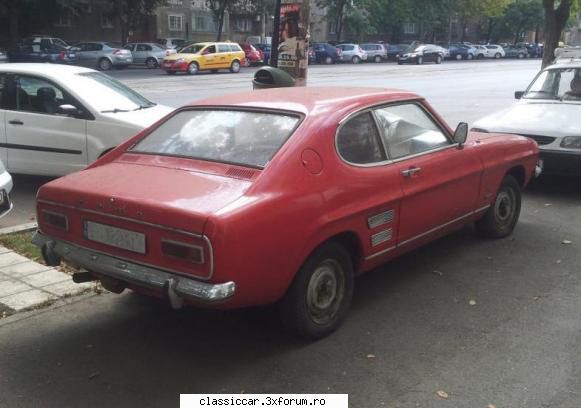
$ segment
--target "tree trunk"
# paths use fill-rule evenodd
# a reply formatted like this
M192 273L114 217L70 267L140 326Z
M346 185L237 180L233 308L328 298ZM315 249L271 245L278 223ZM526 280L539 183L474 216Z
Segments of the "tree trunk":
M543 5L545 12L545 36L543 56L542 67L544 68L552 63L554 56L554 52L557 47L563 30L569 17L572 3L572 0L561 0L559 7L555 10L555 0L543 0Z
M7 13L8 11L9 27L9 42L11 47L15 47L18 42L19 34L19 10L17 4L17 0L13 0L8 2Z
M489 18L488 23L488 27L487 32L486 41L489 45L490 42L495 23L494 18Z
M219 24L217 36L217 40L215 41L221 41L225 15L226 9L226 0L224 0L220 3L219 16Z

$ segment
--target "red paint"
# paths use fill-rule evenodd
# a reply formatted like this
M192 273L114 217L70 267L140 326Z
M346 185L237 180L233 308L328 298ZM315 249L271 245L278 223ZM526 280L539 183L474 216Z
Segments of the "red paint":
M211 242L214 255L214 274L210 282L236 281L236 295L219 307L237 307L273 303L283 295L301 265L314 249L337 234L350 233L357 239L360 254L356 270L361 273L474 220L484 213L470 214L492 201L503 176L514 167L523 167L527 183L533 174L538 155L537 144L523 137L472 133L463 149L450 148L394 163L371 167L354 167L341 160L335 149L335 135L340 122L351 114L370 106L412 100L421 102L451 135L452 131L419 96L408 92L372 89L330 88L289 88L248 92L204 100L191 106L223 106L294 111L304 117L300 126L263 170L188 159L124 153L143 135L138 135L84 170L43 185L38 194L38 208L67 214L71 227L70 232L58 231L39 220L41 230L48 235L111 254L201 277L207 277L208 267L187 265L163 256L158 243L163 238L204 245L207 257L210 249L201 241L178 231L205 235ZM134 254L84 240L82 232L82 220L92 220L146 233L148 255ZM390 224L371 229L367 225L368 217L393 209L394 217ZM371 246L371 235L392 227L393 238L375 247ZM414 177L406 178L400 172L411 167L422 168ZM401 247L396 244L427 234ZM173 232L149 225L159 225L178 230ZM429 230L444 224L448 225L428 235ZM390 250L369 260L364 259L384 250Z

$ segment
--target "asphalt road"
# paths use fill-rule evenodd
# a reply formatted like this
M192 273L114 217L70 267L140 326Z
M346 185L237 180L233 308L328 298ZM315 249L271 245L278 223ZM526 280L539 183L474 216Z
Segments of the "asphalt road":
M411 65L399 66L393 63L344 64L330 66L310 65L308 86L359 86L393 88L411 90L427 98L440 114L454 127L460 121L472 122L485 115L514 103L514 91L524 89L540 68L540 60L487 60L481 61L447 62L441 65L427 64L421 66ZM150 70L139 68L131 68L124 70L112 70L110 74L157 103L178 107L205 97L251 90L253 76L257 68L245 68L238 74L232 74L225 70L215 74L203 72L195 76L180 75L170 76L159 70ZM0 228L35 221L34 198L36 191L48 179L15 175L15 187L13 191L14 208L10 215L0 219Z
M349 393L350 407L457 407L578 408L581 397L581 272L581 189L576 179L543 178L532 184L525 195L521 219L512 237L497 241L477 239L469 227L357 279L353 309L342 328L334 335L315 343L303 343L288 337L278 325L271 309L222 312L188 309L175 312L162 303L133 294L89 296L63 306L0 320L0 407L179 407L179 393ZM377 85L414 89L427 96L450 122L479 116L511 103L511 92L526 85L536 68L531 62L495 63L407 67L397 74L391 70L398 67L361 66L368 72L353 79L348 74L354 67L313 68L310 83L332 84L332 69L337 68L336 84L375 80ZM168 89L175 89L180 80L189 91L172 91L179 105L182 98L234 90L230 74L220 88L213 76L168 78ZM143 87L154 101L157 91L143 78ZM446 401L435 394L440 389L450 395ZM213 88L204 91L203 81Z

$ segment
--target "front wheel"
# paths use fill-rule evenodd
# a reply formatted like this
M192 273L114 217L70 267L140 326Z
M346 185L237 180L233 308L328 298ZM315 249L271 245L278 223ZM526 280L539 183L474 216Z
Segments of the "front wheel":
M497 53L494 55L495 59L500 59L501 58L501 54L499 53Z
M457 58L455 59L459 61L462 60L462 56L461 54L457 54L455 58Z
M230 67L230 72L234 73L238 73L240 70L240 62L236 60L233 60Z
M519 53L518 56L519 59L524 59L525 55L523 53Z
M418 57L416 62L418 66L419 65L422 65L423 63L423 59L422 57Z
M152 58L150 58L146 60L145 64L148 69L154 69L158 67L158 63L156 59Z
M328 56L324 59L325 64L329 65L333 63L333 61L332 57Z
M352 59L352 63L354 64L358 64L361 61L359 57L358 56L354 56Z
M481 219L475 223L478 234L486 238L503 238L511 234L515 227L519 218L521 207L521 189L519 184L513 176L509 175L504 177L494 202Z
M377 63L381 63L382 61L382 60L381 56L377 55L376 57L375 55L374 61Z
M349 310L353 293L354 279L354 274L351 256L343 246L334 242L328 242L320 247L311 254L299 271L280 304L281 318L285 327L301 337L314 340L327 336L337 329Z
M473 59L473 55L472 54L468 54L467 56L467 60L472 60Z
M436 59L436 64L441 64L442 62L442 57L440 56L439 55Z
M107 71L111 69L112 68L112 64L110 60L106 58L102 58L99 62L98 65L99 69L103 71Z
M189 75L193 75L198 73L199 69L198 64L195 62L193 62L188 65L187 72Z

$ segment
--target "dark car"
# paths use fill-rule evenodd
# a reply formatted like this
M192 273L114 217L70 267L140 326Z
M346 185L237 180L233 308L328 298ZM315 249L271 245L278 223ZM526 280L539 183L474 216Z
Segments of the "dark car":
M406 52L405 51L409 46L409 44L392 44L394 45L389 45L387 48L387 56L388 60L392 60L397 61L402 54Z
M314 63L334 64L340 61L342 55L342 51L334 46L327 43L313 43L312 47L314 54Z
M6 53L10 62L50 63L73 64L77 63L77 57L74 51L57 44L53 44L42 48L36 47L31 45L21 44Z
M267 64L269 63L271 54L271 45L269 44L255 44L254 46L262 52L263 56L264 63Z
M527 50L530 58L539 58L543 57L543 54L544 48L542 44L530 43L526 43L522 44L516 44L519 46L524 46Z
M251 66L263 65L264 61L264 58L261 50L257 48L251 44L247 43L239 43L240 47L242 48L245 53L246 63Z
M397 63L401 65L405 63L422 65L425 62L435 62L436 64L440 64L444 58L444 50L440 47L436 45L430 44L426 44L424 45L420 45L416 47L411 47L402 55L400 57Z
M527 49L524 45L513 45L506 48L505 49L506 54L506 58L515 58L522 59L527 58L529 57L529 53Z
M473 47L461 44L452 44L447 47L449 54L449 59L462 60L473 60L476 56L476 51Z

